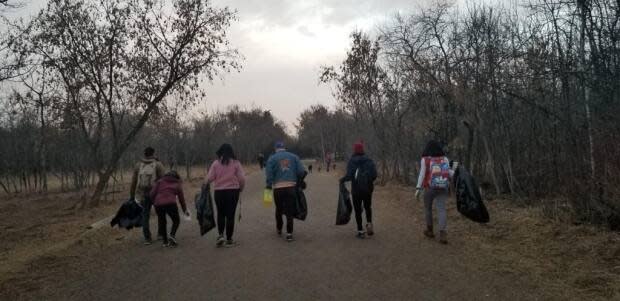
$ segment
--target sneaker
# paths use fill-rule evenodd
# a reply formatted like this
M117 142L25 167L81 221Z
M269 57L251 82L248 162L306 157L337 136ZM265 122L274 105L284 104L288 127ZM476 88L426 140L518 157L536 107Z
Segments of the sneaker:
M169 237L169 240L168 245L171 247L176 247L178 245L174 237L170 236L172 237Z
M358 231L357 235L355 236L360 239L364 239L366 235L367 234L363 231Z
M289 232L286 236L286 240L287 242L291 242L295 239L293 239L293 235L290 233Z
M163 236L161 235L157 235L157 239L155 240L159 241L163 241Z
M148 245L147 246L152 244L152 240L148 239L144 241L144 245Z
M368 236L373 236L374 234L373 228L373 224L371 223L367 223L366 228L366 229Z
M445 231L440 231L439 234L439 242L442 244L446 244L448 243L447 238L447 232Z
M170 243L169 242L165 242L161 245L164 247L170 247Z
M231 240L227 240L225 244L225 247L229 248L233 247L237 245L236 241Z
M219 236L217 239L216 247L222 247L226 241L225 240L223 236Z

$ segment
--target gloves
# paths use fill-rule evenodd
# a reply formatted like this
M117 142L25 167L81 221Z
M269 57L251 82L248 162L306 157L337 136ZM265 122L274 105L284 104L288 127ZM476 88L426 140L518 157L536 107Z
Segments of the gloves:
M339 184L341 184L345 183L345 178L343 177L339 179Z
M299 187L303 190L305 190L307 188L307 184L306 182L302 180L300 184L299 183Z

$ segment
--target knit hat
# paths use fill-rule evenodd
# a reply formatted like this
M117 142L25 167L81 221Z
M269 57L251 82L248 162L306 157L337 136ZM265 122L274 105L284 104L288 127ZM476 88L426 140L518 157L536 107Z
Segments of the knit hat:
M364 146L362 142L358 142L353 144L353 150L354 154L364 154Z
M275 149L284 149L285 147L284 142L282 141L277 141L275 144Z

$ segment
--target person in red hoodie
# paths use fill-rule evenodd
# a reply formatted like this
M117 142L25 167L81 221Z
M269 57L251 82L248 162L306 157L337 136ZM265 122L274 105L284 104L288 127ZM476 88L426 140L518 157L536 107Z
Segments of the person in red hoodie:
M180 218L177 203L177 198L185 215L189 216L185 202L181 179L176 171L169 171L159 180L155 184L150 193L151 200L153 201L158 218L158 233L163 239L163 243L165 247L173 247L177 245L175 235L180 223ZM170 217L173 222L169 238L167 234L167 225L166 214Z

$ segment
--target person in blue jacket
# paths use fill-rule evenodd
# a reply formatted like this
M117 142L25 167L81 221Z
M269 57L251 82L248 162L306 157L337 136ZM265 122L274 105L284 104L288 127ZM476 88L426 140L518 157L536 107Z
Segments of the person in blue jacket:
M273 193L276 210L275 214L276 220L276 226L278 235L282 235L283 221L282 215L286 216L286 241L293 241L293 221L295 208L294 206L297 196L296 185L304 178L307 173L298 156L285 150L284 142L275 142L275 152L268 160L265 168L266 180L266 189L273 189Z

